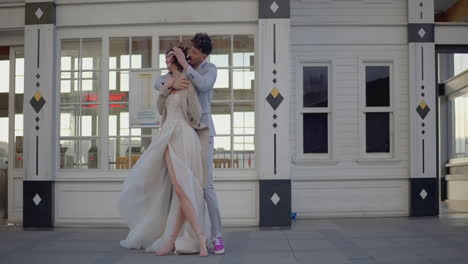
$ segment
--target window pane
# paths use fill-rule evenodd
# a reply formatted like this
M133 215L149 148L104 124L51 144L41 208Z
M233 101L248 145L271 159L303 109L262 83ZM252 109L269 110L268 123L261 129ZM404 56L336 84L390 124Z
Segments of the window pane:
M465 94L454 99L450 101L451 112L452 116L451 119L452 123L451 148L451 158L463 158L468 157L468 94Z
M180 41L180 37L176 36L172 36L174 37L160 37L159 44L159 67L162 68L166 68L165 59L165 54L168 49L169 51L169 49L179 45Z
M233 133L237 135L255 135L255 119L254 104L234 104L233 123Z
M366 66L366 106L371 107L381 107L390 106L390 80L389 78L390 70L388 66Z
M322 67L324 66L316 67L303 67L303 106L306 107L328 107L328 67Z
M190 48L191 48L191 39L195 36L193 35L184 35L186 36L182 36L182 42L180 43L183 47ZM177 46L179 43L178 41L178 43Z
M111 38L110 41L109 67L111 69L128 69L130 66L130 55L129 38Z
M303 122L303 145L304 153L328 153L328 113L304 113Z
M129 72L127 71L110 71L109 74L109 90L114 91L122 91L127 92L124 94L128 94L129 88Z
M102 57L101 53L102 49L101 44L101 39L83 39L82 42L82 69L85 70L98 70L102 67L100 65L101 63L101 57Z
M214 85L214 91L213 100L231 100L232 98L231 93L231 89L229 89L229 70L227 69L218 69L217 72L217 77L216 81Z
M10 70L9 72L10 67L9 66L10 62L8 59L2 60L4 59L0 59L0 93L9 93L9 82Z
M109 168L112 169L129 169L130 167L130 160L129 155L125 155L127 149L128 150L130 146L130 138L128 137L118 137L116 138L110 138L109 141Z
M60 136L63 137L75 136L79 136L79 119L78 119L80 115L80 105L62 105L60 108Z
M79 141L77 140L60 140L60 168L78 168L79 166L79 162L78 147Z
M366 113L366 153L390 153L390 126L389 113Z
M213 48L212 54L211 52L210 57L210 62L215 64L218 67L227 67L230 65L229 60L229 55L231 51L231 37L227 35L228 36L211 36Z
M71 71L71 70L75 71L79 70L79 64L78 64L80 53L80 40L78 39L70 39L66 40L62 40L61 43L61 70L64 71Z
M99 106L94 104L84 104L86 105L82 105L81 116L81 135L79 136L98 136L99 134L98 128L99 126L98 118L99 114Z
M97 96L99 92L101 86L100 85L100 73L98 72L82 72L81 87L82 94L85 95L92 94Z
M16 51L15 54L15 93L20 94L24 93L24 52L22 51Z
M151 68L152 46L152 42L151 37L135 37L133 38L132 39L132 68Z
M233 37L233 67L254 67L254 39L253 35L239 35Z
M61 72L60 91L61 98L60 99L62 104L67 103L78 103L80 100L80 96L78 78L78 72Z
M240 70L236 69L234 70L233 71L233 87L234 99L241 100L251 100L253 101L255 97L254 88L255 77L254 72L253 70Z
M15 114L15 129L14 133L15 151L15 160L14 167L17 168L23 168L23 118L23 114Z
M217 136L218 135L229 135L231 132L231 105L229 104L212 104L212 116Z
M97 139L92 139L90 140L80 140L81 144L80 159L80 168L84 168L93 169L99 168L99 152L98 143Z
M468 70L468 54L454 54L454 75L457 75L467 70Z
M215 148L213 156L213 164L214 168L232 168L232 162L231 157L232 159L231 150L231 137L229 136L216 136L214 139L214 148Z

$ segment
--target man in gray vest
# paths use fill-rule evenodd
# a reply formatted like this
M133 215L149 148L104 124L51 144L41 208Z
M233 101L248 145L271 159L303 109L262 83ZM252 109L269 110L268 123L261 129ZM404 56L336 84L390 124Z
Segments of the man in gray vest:
M178 48L174 48L175 53L177 60L184 68L184 72L189 80L183 78L173 84L172 89L187 89L191 80L197 91L198 96L202 109L202 116L201 121L209 127L210 133L210 137L208 149L207 183L204 191L211 223L211 232L214 249L215 254L224 254L224 244L222 238L222 224L216 194L214 188L212 171L213 165L213 161L214 139L215 131L211 113L211 101L213 94L213 88L217 75L217 70L215 65L207 61L207 58L212 51L212 42L210 37L204 33L197 33L191 40L192 45L188 51L188 62L182 50ZM158 91L164 84L166 75L162 75L155 83L154 87Z

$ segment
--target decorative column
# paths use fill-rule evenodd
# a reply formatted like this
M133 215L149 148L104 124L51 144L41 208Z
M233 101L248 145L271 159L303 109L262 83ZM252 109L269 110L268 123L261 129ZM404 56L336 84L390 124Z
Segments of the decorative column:
M26 1L25 12L25 68L24 101L24 124L25 176L23 184L23 227L53 227L54 215L53 197L54 189L53 181L56 169L55 162L56 150L56 123L55 119L56 111L55 78L55 30L56 10L54 1L45 2Z
M259 126L257 130L257 141L260 181L260 226L291 226L291 186L290 171L289 116L290 64L290 0L259 0L258 52L259 74L258 108Z
M410 139L411 145L410 174L410 216L433 216L438 215L438 194L437 171L437 124L436 120L437 106L437 89L435 81L435 54L434 31L434 0L410 0L408 3L408 32L409 54L410 106L410 128L411 132Z

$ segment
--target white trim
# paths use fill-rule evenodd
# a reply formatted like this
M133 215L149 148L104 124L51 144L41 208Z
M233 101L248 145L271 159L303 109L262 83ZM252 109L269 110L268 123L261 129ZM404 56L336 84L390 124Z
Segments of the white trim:
M334 82L334 76L335 68L334 59L327 58L307 57L296 57L295 63L296 65L296 97L295 126L296 141L292 163L300 165L326 165L337 164L337 161L333 161L334 153L334 145L333 116ZM328 79L328 88L327 92L328 100L328 107L318 108L303 108L303 68L309 66L327 67ZM320 154L304 154L303 145L303 113L327 113L328 121L328 153Z

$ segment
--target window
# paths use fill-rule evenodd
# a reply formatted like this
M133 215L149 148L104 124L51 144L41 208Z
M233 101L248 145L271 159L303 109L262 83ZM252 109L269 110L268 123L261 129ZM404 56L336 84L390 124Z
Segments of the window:
M449 150L450 152L450 159L468 158L468 93L449 100L449 108L451 112L451 129Z
M392 68L390 64L368 63L364 65L364 96L363 111L364 137L365 144L364 151L365 155L372 155L373 158L378 157L390 157L393 151L392 140L392 117L392 98L391 94L392 88Z
M254 37L250 35L222 35L220 36L211 36L213 44L213 50L208 59L218 67L217 78L215 83L212 104L212 113L216 131L216 136L214 140L214 152L213 167L218 168L255 168L255 92ZM159 65L163 74L167 72L165 62L165 53L168 49L181 43L190 48L192 36L169 36L160 38Z
M69 39L61 41L60 80L60 168L99 168L100 147L99 117L102 110L102 102L99 95L101 91L101 39Z
M330 112L329 93L330 77L329 71L330 67L326 64L309 64L302 66L302 121L302 154L315 158L330 158L329 130L330 120Z
M15 52L15 92L14 111L15 115L14 126L15 126L14 137L15 160L14 165L15 168L23 168L23 105L24 83L24 53L23 49L16 49Z
M110 38L109 57L109 99L108 106L109 114L108 118L109 148L109 169L129 169L134 165L144 151L151 144L152 128L130 128L129 123L128 90L129 92L129 71L132 69L151 68L152 46L152 37L124 37L122 38Z

